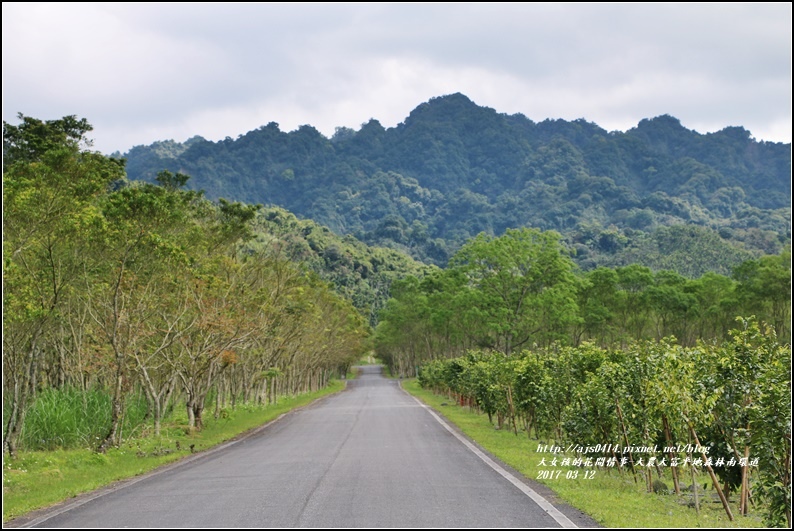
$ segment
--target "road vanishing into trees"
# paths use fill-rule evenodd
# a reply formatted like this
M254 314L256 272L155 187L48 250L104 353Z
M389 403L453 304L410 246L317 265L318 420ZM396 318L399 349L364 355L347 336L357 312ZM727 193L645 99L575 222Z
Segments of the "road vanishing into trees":
M380 366L367 366L359 378L349 382L347 390L279 420L261 432L229 446L94 497L45 514L26 523L38 527L163 527L478 527L552 527L593 526L592 520L572 508L548 503L536 493L543 488L518 479L485 456L441 423L438 417L399 388L398 382L382 377Z

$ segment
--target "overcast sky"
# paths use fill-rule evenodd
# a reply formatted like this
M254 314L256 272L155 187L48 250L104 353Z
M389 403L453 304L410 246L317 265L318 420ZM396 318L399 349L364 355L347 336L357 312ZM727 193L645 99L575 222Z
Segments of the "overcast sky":
M435 96L461 92L477 103L507 114L521 113L533 120L583 118L610 130L627 130L643 119L670 113L686 127L705 133L731 126L744 126L759 140L791 143L791 90L792 3L756 4L273 4L3 4L3 119L15 124L17 112L45 120L75 114L94 124L95 148L107 153L166 139L182 141L197 134L212 140L238 136L273 121L286 132L308 123L330 137L337 125L356 128L373 117L389 128L403 121L413 108Z

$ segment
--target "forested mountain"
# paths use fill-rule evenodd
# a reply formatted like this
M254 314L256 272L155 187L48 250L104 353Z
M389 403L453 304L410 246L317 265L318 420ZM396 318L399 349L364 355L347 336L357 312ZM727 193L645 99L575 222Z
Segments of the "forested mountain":
M392 282L410 276L423 276L437 268L423 264L398 251L388 248L370 247L349 235L341 236L311 220L300 220L294 214L277 207L270 207L258 212L252 224L253 239L246 243L247 252L260 252L264 249L276 250L286 258L310 271L332 285L335 291L351 302L369 322L373 327L377 322L377 315L389 299Z
M477 105L460 93L432 99L414 109L401 125L386 129L374 118L357 130L339 128L330 140L309 125L284 133L275 122L235 138L213 143L197 136L181 144L170 140L133 148L126 154L129 179L152 180L163 169L191 174L190 186L205 190L208 197L280 206L344 234L351 234L365 242L402 250L423 261L443 265L465 240L481 232L499 236L508 228L527 226L560 231L577 253L576 260L586 269L637 262L656 268L673 268L691 277L713 268L726 275L733 266L754 255L778 252L790 238L791 157L790 144L758 142L742 127L730 127L715 133L701 134L683 127L677 119L666 115L642 121L628 132L610 132L584 120L548 120L536 123L521 115L508 115ZM671 234L684 235L683 249ZM676 262L675 255L686 258L686 264Z

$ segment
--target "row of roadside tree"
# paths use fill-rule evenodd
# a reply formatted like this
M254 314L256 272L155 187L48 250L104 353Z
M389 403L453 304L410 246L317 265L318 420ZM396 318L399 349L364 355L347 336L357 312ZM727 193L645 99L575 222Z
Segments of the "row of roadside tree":
M199 192L184 191L187 175L162 171L155 184L131 183L125 179L124 162L87 150L85 135L92 126L72 116L46 122L22 116L18 127L4 123L3 216L4 263L3 368L4 449L13 455L25 439L25 417L39 394L52 390L77 390L85 396L96 389L110 396L110 421L97 444L100 451L120 442L126 403L133 397L144 397L155 431L175 402L185 403L189 427L200 429L208 395L221 403L244 401L267 402L279 394L319 389L361 355L368 326L350 303L334 293L328 285L283 257L277 238L252 240L250 225L260 208L226 201L210 202ZM27 441L45 446L48 441Z

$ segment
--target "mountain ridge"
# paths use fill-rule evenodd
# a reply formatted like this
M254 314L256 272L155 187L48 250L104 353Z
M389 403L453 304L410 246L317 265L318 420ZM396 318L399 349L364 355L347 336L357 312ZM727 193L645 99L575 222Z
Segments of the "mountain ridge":
M529 226L562 232L571 245L589 246L590 259L577 258L584 268L610 264L615 252L606 254L583 239L583 227L598 226L602 232L618 231L628 242L663 227L694 224L718 234L726 243L750 253L778 252L790 239L791 181L790 144L757 142L744 127L734 126L706 135L687 129L674 116L664 115L642 120L628 132L608 131L587 120L548 119L537 123L520 114L507 115L477 104L460 92L431 99L418 106L396 127L386 128L373 117L358 130L339 127L330 139L308 124L286 133L273 122L232 139L213 142L195 136L184 143L165 141L133 148L126 154L129 178L151 180L163 169L188 173L193 187L205 190L208 196L279 206L327 226L341 234L351 234L368 243L400 249L421 260L441 265L464 241L480 232L499 234L512 227Z

